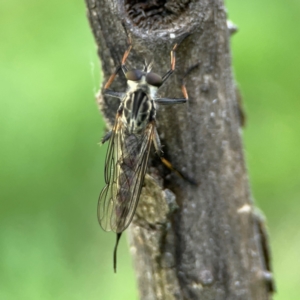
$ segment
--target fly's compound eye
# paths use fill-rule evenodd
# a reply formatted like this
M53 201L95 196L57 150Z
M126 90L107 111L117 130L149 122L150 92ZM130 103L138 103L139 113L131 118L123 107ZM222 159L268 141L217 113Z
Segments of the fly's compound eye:
M126 72L126 74L125 75L127 80L133 81L137 81L141 80L142 76L143 76L143 72L139 70L133 70Z
M154 73L151 72L146 74L146 82L150 85L157 87L159 87L162 83L162 77L159 75L155 73Z

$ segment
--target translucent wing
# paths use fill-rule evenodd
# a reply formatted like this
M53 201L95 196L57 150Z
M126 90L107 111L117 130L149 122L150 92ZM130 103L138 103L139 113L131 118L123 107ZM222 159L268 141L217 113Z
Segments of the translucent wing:
M117 115L111 138L110 139L105 162L105 181L106 185L100 193L98 204L98 219L102 228L107 231L111 230L117 233L124 231L130 223L135 212L139 199L147 167L148 160L154 132L154 124L150 122L141 134L130 134L127 129L123 124L120 115Z

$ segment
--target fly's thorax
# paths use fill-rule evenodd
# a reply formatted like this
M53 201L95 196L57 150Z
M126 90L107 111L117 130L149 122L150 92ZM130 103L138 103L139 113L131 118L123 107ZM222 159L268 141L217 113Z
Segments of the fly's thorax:
M123 108L122 120L124 124L127 128L130 133L140 133L144 130L148 123L155 119L155 115L156 111L154 102L152 98L151 92L151 88L147 84L143 86L140 82L136 89L130 88L122 102Z
M138 90L131 93L128 93L124 99L122 119L124 124L130 133L134 133L137 134L142 132L146 127L148 123L155 119L155 113L156 111L154 101L142 90Z

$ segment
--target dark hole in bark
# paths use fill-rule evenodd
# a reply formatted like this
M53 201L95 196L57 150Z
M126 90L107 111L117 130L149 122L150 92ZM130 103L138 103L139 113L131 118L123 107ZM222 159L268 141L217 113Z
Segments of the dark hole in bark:
M125 6L127 13L129 17L136 26L147 29L152 29L163 28L167 26L186 10L190 0L133 0L125 0Z

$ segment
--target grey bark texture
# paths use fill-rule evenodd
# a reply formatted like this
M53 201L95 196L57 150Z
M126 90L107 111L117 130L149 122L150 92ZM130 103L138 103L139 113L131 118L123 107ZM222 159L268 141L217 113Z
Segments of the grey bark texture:
M182 97L180 86L183 74L193 65L200 63L186 78L186 85L189 96L188 104L161 106L157 109L158 130L163 146L164 155L180 171L196 181L199 185L193 185L159 165L157 155L153 152L136 215L128 231L139 287L140 299L232 299L271 299L273 289L267 238L262 219L255 213L250 192L241 139L241 118L231 66L230 41L230 29L227 25L226 10L222 0L155 0L142 1L100 0L86 0L89 21L97 44L105 82L120 63L123 53L128 48L127 37L123 25L132 38L133 49L128 59L128 68L142 68L143 61L153 61L153 71L162 75L170 68L170 49L189 33L179 46L176 55L176 70L160 91L162 97ZM108 124L112 125L119 104L118 100L103 96L99 93L98 102ZM121 73L112 85L112 89L120 92L126 90L126 80Z

